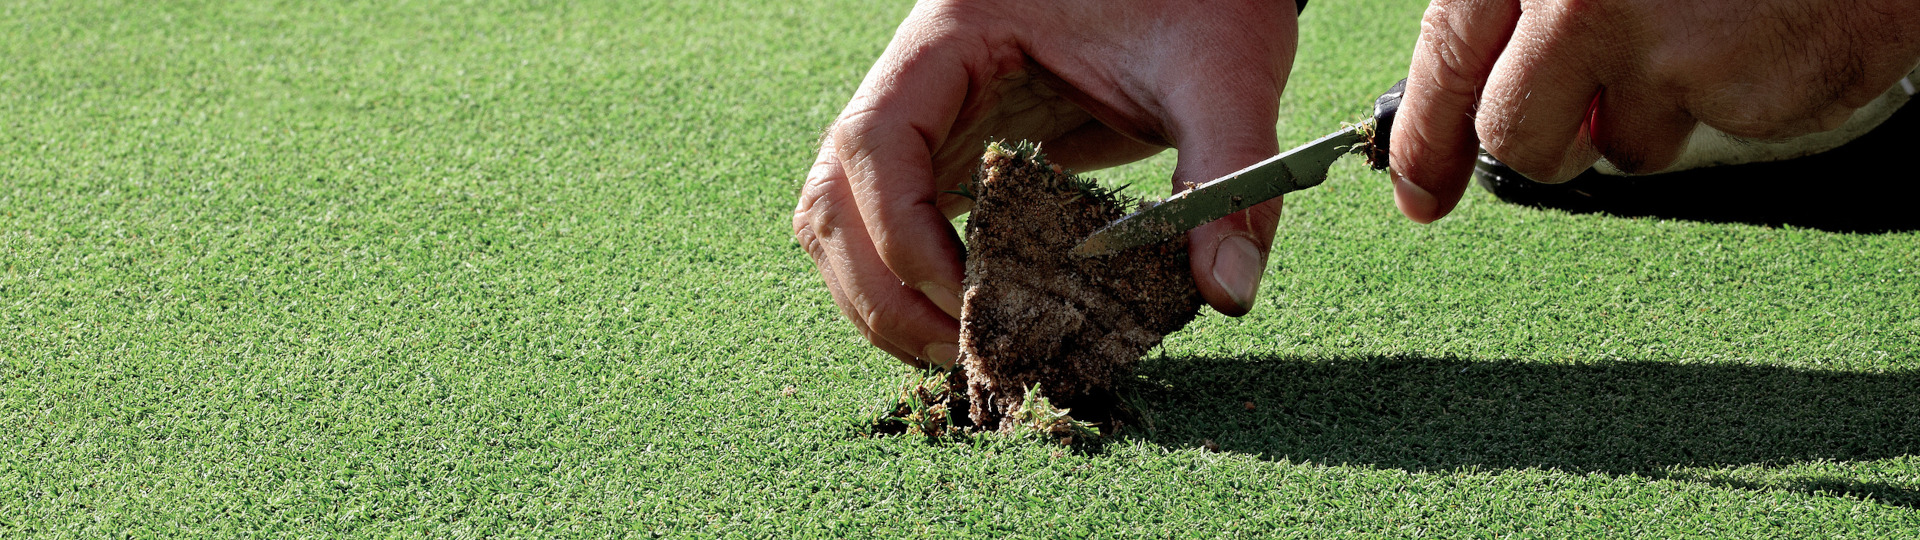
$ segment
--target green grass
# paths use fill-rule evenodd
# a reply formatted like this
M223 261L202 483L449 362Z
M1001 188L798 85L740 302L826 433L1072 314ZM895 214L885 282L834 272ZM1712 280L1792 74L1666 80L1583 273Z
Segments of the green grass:
M895 390L907 368L870 347L843 321L788 231L789 213L821 127L838 111L905 12L908 2L247 2L0 2L0 460L0 536L388 536L1315 536L1916 537L1920 522L1920 234L1848 235L1813 230L1566 214L1504 205L1475 190L1450 219L1420 227L1396 216L1385 179L1349 159L1326 185L1291 198L1259 308L1246 319L1206 316L1144 361L1139 392L1154 422L1089 454L995 436L958 444L854 436L850 427ZM1297 142L1363 116L1373 96L1403 75L1421 2L1314 2L1279 132ZM1173 161L1166 155L1101 175L1122 183L1162 184Z

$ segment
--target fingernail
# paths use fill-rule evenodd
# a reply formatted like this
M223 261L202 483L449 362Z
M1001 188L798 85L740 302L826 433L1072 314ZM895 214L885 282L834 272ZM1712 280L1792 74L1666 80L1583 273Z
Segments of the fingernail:
M1402 177L1396 174L1393 179L1396 205L1402 213L1414 221L1427 224L1435 219L1439 204L1437 200L1432 194Z
M927 281L919 285L919 290L945 313L958 320L961 316L962 303L959 297L953 290Z
M1264 258L1250 238L1239 235L1226 236L1217 246L1213 269L1213 276L1217 284L1223 288L1234 302L1243 310L1251 309L1265 266Z
M922 354L922 360L946 367L951 367L957 359L959 352L956 344L948 343L935 343L927 346Z

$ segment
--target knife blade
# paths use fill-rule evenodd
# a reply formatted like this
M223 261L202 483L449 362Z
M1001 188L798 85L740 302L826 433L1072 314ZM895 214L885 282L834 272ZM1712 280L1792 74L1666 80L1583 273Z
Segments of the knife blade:
M1130 248L1158 242L1290 192L1308 188L1324 182L1331 164L1346 153L1366 151L1376 168L1384 168L1387 141L1405 83L1403 79L1375 101L1375 114L1369 123L1347 127L1246 168L1181 192L1159 203L1132 213L1096 231L1071 251L1072 256L1080 258L1108 255Z
M1073 249L1072 254L1080 258L1114 253L1129 248L1154 243L1290 192L1318 185L1323 182L1332 163L1366 138L1353 127L1349 127L1236 172L1174 195L1156 205L1140 210L1098 230Z

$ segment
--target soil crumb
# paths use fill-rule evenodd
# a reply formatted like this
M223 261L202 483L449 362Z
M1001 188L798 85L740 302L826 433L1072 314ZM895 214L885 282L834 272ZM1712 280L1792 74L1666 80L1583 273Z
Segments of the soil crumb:
M1127 214L1134 204L1090 180L1081 179L1046 161L1036 145L989 144L978 175L965 190L975 201L967 226L967 248L959 358L971 423L981 429L1011 431L1035 420L1035 411L1023 411L1023 405L1037 404L1042 391L1050 409L1075 409L1082 420L1115 410L1114 385L1131 372L1140 357L1195 317L1203 301L1192 280L1185 236L1104 256L1076 260L1068 252L1097 229Z

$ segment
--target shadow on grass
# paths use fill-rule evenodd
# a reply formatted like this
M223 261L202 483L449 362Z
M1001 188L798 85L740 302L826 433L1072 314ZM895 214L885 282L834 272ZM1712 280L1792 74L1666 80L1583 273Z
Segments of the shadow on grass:
M1134 400L1147 413L1124 436L1166 446L1196 447L1211 439L1223 451L1332 464L1360 464L1409 470L1552 468L1566 471L1631 474L1744 488L1852 495L1898 506L1920 508L1920 486L1865 482L1824 476L1759 483L1739 478L1674 471L1674 467L1777 466L1818 460L1844 462L1920 455L1920 371L1877 374L1816 371L1771 367L1622 362L1570 365L1418 358L1326 360L1184 357L1143 361Z

